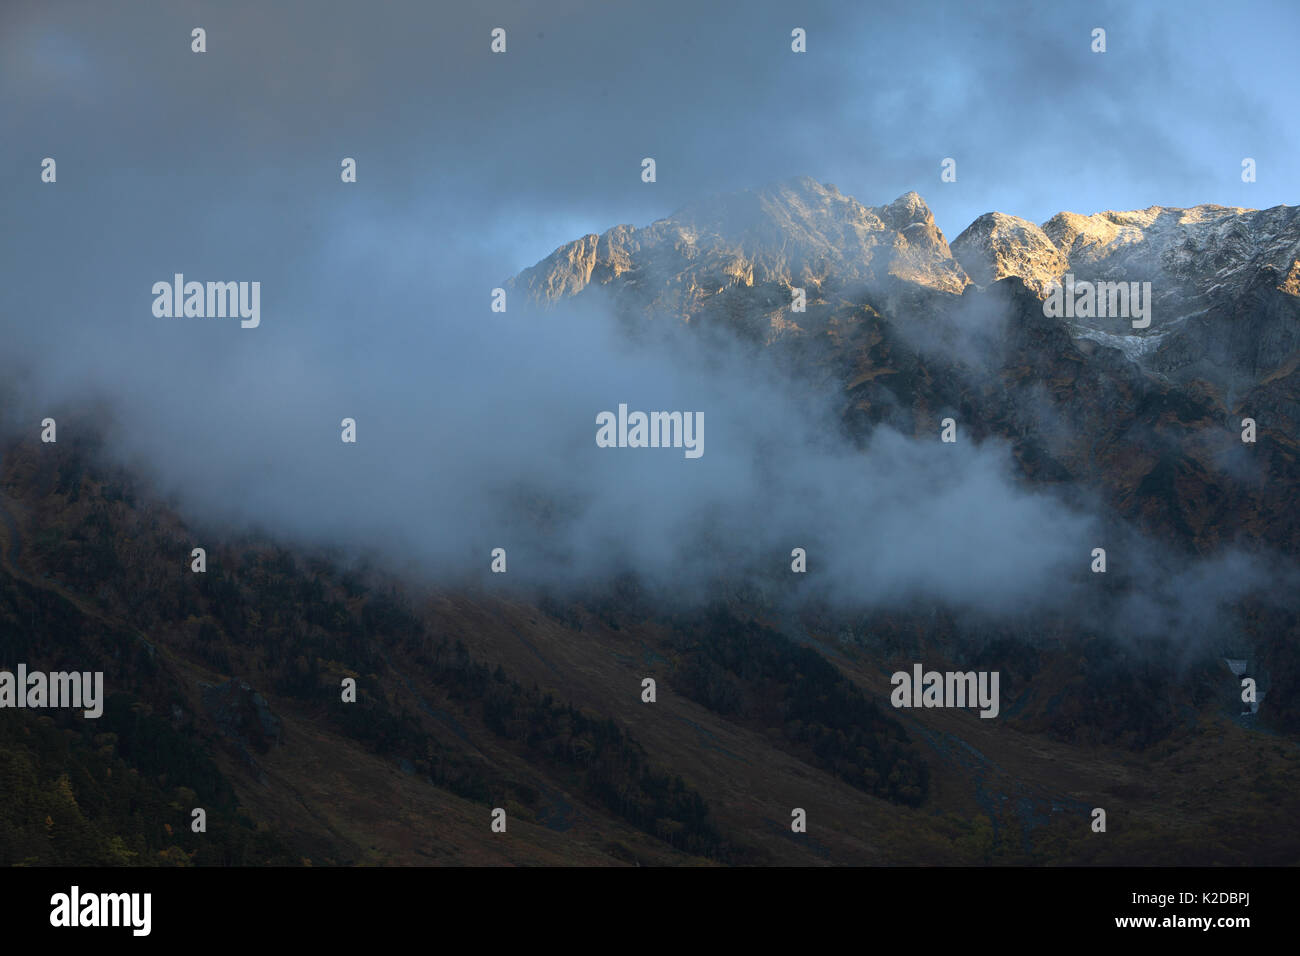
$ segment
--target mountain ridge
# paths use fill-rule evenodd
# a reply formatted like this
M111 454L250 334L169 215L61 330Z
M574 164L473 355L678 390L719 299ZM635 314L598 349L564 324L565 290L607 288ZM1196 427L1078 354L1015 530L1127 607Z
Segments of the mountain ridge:
M976 218L949 244L923 197L911 190L884 205L868 206L831 185L801 175L747 190L697 199L644 227L621 224L571 240L509 281L536 299L549 302L630 271L636 254L668 238L680 240L682 253L697 252L702 238L717 243L730 237L736 252L749 252L756 267L745 282L815 277L808 264L836 238L867 238L863 233L890 231L904 240L893 247L930 252L953 263L937 262L935 272L919 272L914 281L960 293L973 274L1020 277L1035 289L1071 270L1091 269L1132 259L1145 263L1149 255L1133 256L1133 248L1153 236L1161 240L1154 252L1186 272L1208 255L1217 259L1216 277L1231 269L1232 259L1280 269L1290 295L1300 294L1300 205L1258 209L1205 203L1189 207L1154 205L1134 210L1108 210L1087 214L1062 210L1040 224L995 209ZM840 256L850 275L869 274L870 254L860 262L841 251ZM874 253L883 236L859 243L861 252ZM1023 256L1027 246L1042 251L1040 256ZM795 248L783 261L779 253L793 243Z
M1150 283L1153 322L1139 332L1126 315L1063 319L1072 339L1119 350L1149 375L1182 381L1199 376L1233 392L1261 382L1300 348L1300 205L1259 210L1209 204L1081 214L1062 211L1040 224L1001 212L983 213L949 244L923 197L911 190L885 205L870 206L808 177L795 178L695 201L643 228L624 224L568 242L506 283L546 309L597 288L611 295L618 312L667 316L689 322L743 318L751 332L770 341L783 336L826 332L831 310L867 306L898 322L936 306L935 302L1017 278L1040 299L1066 280ZM808 309L803 314L791 309L793 289L804 289ZM1235 305L1245 298L1265 321L1242 317Z

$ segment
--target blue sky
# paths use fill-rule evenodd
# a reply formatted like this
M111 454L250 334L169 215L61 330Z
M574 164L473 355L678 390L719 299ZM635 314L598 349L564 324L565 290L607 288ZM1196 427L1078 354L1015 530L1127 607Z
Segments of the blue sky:
M696 197L808 174L874 206L913 188L925 197L950 240L980 213L995 209L1041 222L1063 208L1081 212L1209 202L1260 207L1295 201L1300 159L1294 103L1300 6L1289 2L1181 3L689 3L553 2L214 3L110 2L43 4L18 1L0 13L0 153L6 209L56 228L55 212L32 207L31 182L41 156L57 156L66 187L109 196L136 189L187 197L192 210L244 202L275 233L287 217L399 235L427 251L497 277L512 274L571 238L622 222L644 225ZM341 196L336 168L344 154L359 159L359 196ZM208 32L208 53L190 53L189 30L201 24ZM788 35L795 25L808 30L808 53L792 54ZM494 25L508 29L505 55L487 50ZM640 182L641 157L657 158L658 183ZM1240 162L1247 155L1258 162L1258 182L1241 183ZM957 159L958 182L939 181L942 158ZM1092 28L1107 30L1107 53L1090 52Z

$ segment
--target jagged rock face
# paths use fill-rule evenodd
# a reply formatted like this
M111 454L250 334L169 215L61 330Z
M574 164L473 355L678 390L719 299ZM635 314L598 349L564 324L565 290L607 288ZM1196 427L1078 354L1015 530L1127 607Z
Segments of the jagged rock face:
M627 308L695 320L710 309L715 298L737 287L761 292L750 303L774 319L790 304L790 287L806 288L809 301L828 300L861 288L897 289L901 285L958 294L969 282L920 195L910 192L885 207L866 207L832 187L801 178L759 189L703 200L641 230L623 225L570 242L511 282L538 302L551 303L594 286L609 287Z
M1300 208L1283 206L1265 210L1205 205L1182 209L1153 206L1140 211L1107 212L1086 216L1062 212L1044 224L1043 231L1066 257L1076 275L1138 279L1168 284L1158 294L1190 300L1201 298L1206 303L1239 295L1254 274L1269 265L1286 273L1300 253Z
M1209 305L1181 318L1159 337L1156 348L1142 362L1144 368L1181 382L1198 377L1217 383L1233 395L1265 379L1293 359L1300 346L1300 297L1281 290L1283 279L1278 270L1271 265L1245 277L1233 277L1234 284L1240 283L1240 291L1232 296L1220 295Z
M1069 275L1074 282L1150 283L1150 325L1135 329L1129 314L1059 317L1073 339L1120 351L1144 371L1176 382L1202 378L1235 397L1281 367L1300 346L1300 206L1254 210L1208 205L1182 209L1154 206L1131 212L1059 213L1040 226L996 211L980 216L949 247L922 198L912 191L885 206L869 207L807 177L694 203L643 230L624 225L571 242L510 282L546 305L596 286L609 290L622 313L670 315L688 321L722 320L770 341L789 335L835 333L837 312L862 307L897 320L942 308L941 300L1016 277L1042 300ZM790 288L806 289L808 312L790 311Z
M1284 284L1286 275L1300 253L1300 219L1295 208L1283 207L1260 211L1205 205L1183 210L1155 206L1132 212L1107 212L1086 217L1062 212L1044 224L1044 232L1065 255L1076 278L1087 280L1152 282L1153 302L1152 328L1148 334L1161 337L1176 332L1184 319L1211 308L1223 308L1243 295L1265 268L1282 273L1272 283L1274 289Z
M975 285L984 286L1010 276L1021 277L1027 286L1043 295L1048 284L1060 280L1070 267L1069 261L1039 226L1023 219L994 212L981 216L952 242L952 252Z
M1062 211L1041 227L994 212L981 217L953 242L953 251L976 285L985 286L1004 277L1017 276L1041 296L1068 273L1077 282L1151 282L1151 320L1148 328L1135 331L1126 317L1100 316L1064 319L1073 336L1120 350L1145 370L1182 382L1201 377L1235 393L1262 379L1300 348L1300 208L1282 206L1260 211L1203 204L1186 210L1156 206L1132 212L1107 212L1086 216Z
M1268 267L1281 271L1280 285L1293 294L1300 278L1300 207L1276 207L1267 211L1203 205L1187 209L1154 206L1131 212L1108 211L1087 216L1061 211L1039 228L1027 221L995 212L980 217L953 242L954 253L979 286L1007 276L1019 276L1034 289L1070 271L1079 280L1151 281L1159 287L1154 291L1166 306L1194 308L1240 295L1253 276Z
M1300 346L1300 206L1253 210L1208 205L1092 214L1059 213L1040 226L996 211L980 216L949 247L922 198L911 192L884 206L870 207L806 177L694 203L643 229L622 225L572 241L509 283L548 306L597 286L608 291L622 314L672 316L688 322L723 321L770 342L785 336L833 332L836 311L861 305L897 320L934 310L937 299L960 295L967 286L987 287L1003 279L1018 278L1041 299L1068 275L1076 282L1150 283L1150 325L1135 330L1128 315L1059 318L1074 339L1118 350L1145 371L1178 382L1202 377L1235 396L1275 370ZM808 311L796 314L789 309L792 286L806 289Z
M1300 546L1300 518L1293 514L1292 490L1300 480L1300 371L1300 207L1255 211L1214 206L1055 216L1041 227L997 212L981 216L948 247L923 200L912 192L885 206L869 207L806 178L696 203L644 229L622 226L572 242L518 277L515 284L546 305L598 286L610 292L619 311L645 316L658 310L693 323L714 320L757 334L772 347L790 346L796 362L840 378L846 399L845 423L859 434L881 424L916 434L933 434L942 415L957 414L971 438L1000 437L1010 442L1026 479L1098 490L1117 514L1187 549L1210 548L1244 533L1279 547ZM1044 307L1049 288L1071 273L1076 281L1151 282L1151 327L1135 330L1128 319L1051 317ZM999 315L993 342L968 337L973 318ZM1239 433L1243 416L1257 419L1261 438L1256 446L1243 446ZM791 312L789 287L807 289L807 313ZM933 348L946 335L951 347Z

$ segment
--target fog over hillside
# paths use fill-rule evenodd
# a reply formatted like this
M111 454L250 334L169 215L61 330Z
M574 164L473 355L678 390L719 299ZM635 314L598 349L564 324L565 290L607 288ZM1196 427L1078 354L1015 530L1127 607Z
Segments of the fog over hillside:
M14 330L4 363L23 370L8 426L31 429L47 415L95 407L108 413L107 453L151 478L195 520L215 530L256 530L281 540L371 557L424 583L452 585L484 580L493 548L506 548L509 572L492 586L539 585L576 594L631 572L686 606L716 597L724 581L765 580L777 605L811 599L856 609L938 603L997 615L1036 611L1093 615L1102 629L1222 639L1217 611L1249 593L1277 589L1291 569L1258 546L1228 544L1201 558L1179 557L1106 511L1085 484L1063 489L1023 481L1009 443L954 407L936 408L930 427L883 420L852 439L844 432L845 381L784 350L820 312L849 338L858 320L834 312L882 302L888 325L916 355L950 363L954 379L990 383L1013 350L1008 323L1016 308L1002 289L961 297L967 281L920 197L881 209L884 219L807 179L691 207L691 249L661 247L662 223L636 241L627 275L571 261L563 249L537 269L584 269L606 284L560 300L529 295L525 284L511 283L506 312L490 311L486 290L465 290L456 260L419 258L392 242L358 251L354 230L336 227L307 242L291 263L264 259L254 271L235 249L201 260L231 265L195 273L194 258L123 248L98 261L106 292ZM262 323L245 330L232 318L154 317L148 292L155 279L170 283L172 267L194 280L262 275ZM695 412L704 422L698 459L677 448L598 448L597 415L627 410ZM729 315L734 296L750 313L787 315L785 339L767 350L719 320L697 330L679 314ZM1086 574L1093 549L1104 546L1135 591L1113 606ZM1034 427L1049 443L1080 440L1031 386L1022 396ZM838 268L824 265L842 239L845 215L869 244ZM792 315L783 300L793 283L816 283L813 315ZM638 307L639 322L622 322L641 288L661 286L685 292ZM806 548L811 575L793 586L789 573L793 548ZM939 415L953 417L959 440L940 441ZM753 261L740 285L716 269ZM356 421L357 443L339 441L345 417ZM417 222L392 231L420 246ZM748 308L765 289L775 290L760 309ZM891 252L874 265L871 244ZM917 305L908 289L933 296Z

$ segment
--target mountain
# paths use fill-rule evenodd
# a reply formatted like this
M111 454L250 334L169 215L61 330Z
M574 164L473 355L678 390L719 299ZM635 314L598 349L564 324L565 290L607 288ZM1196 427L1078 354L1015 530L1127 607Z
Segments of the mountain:
M1300 207L1281 206L1262 211L1207 205L1184 209L1155 206L1132 212L1059 213L1040 226L996 211L982 215L949 245L921 196L911 191L888 205L869 207L807 177L693 203L641 230L625 224L568 243L509 283L548 306L596 287L610 293L620 311L659 314L693 322L738 317L764 335L823 331L818 305L863 301L899 319L919 301L914 293L942 292L958 297L970 285L982 290L1005 278L1018 278L1040 299L1069 274L1078 282L1151 282L1153 298L1151 326L1137 332L1126 317L1066 320L1070 337L1121 350L1145 372L1184 381L1198 377L1238 393L1283 368L1300 346ZM813 307L804 319L789 311L791 288L804 288Z
M758 574L711 581L705 606L681 603L630 576L560 594L449 589L399 579L341 556L196 525L101 449L105 423L59 411L60 442L41 444L31 435L0 445L0 662L102 670L111 689L102 722L7 711L0 720L0 864L1296 864L1300 843L1290 822L1300 810L1300 610L1284 573L1300 553L1297 215L1294 207L1250 211L1208 206L1083 216L1062 213L1040 226L998 212L979 217L950 246L915 193L872 208L806 177L685 206L646 228L619 227L577 239L509 282L545 313L591 301L631 324L668 320L683 336L729 331L797 376L830 386L847 452L884 428L938 443L941 419L958 421L963 440L1010 448L1016 483L1095 513L1114 562L1082 599L1059 609L987 620L926 598L892 608L840 608L813 599L792 609ZM1001 673L1003 710L995 721L959 709L890 707L891 673L923 660L928 667ZM1050 315L1051 284L1072 272L1078 281L1152 282L1152 324ZM1220 623L1198 620L1201 594L1238 575L1262 585L1241 590ZM1244 715L1238 674L1247 665L1263 695ZM1124 632L1126 608L1160 624L1152 636ZM188 830L189 810L209 809L209 836ZM730 335L698 335L699 349L735 348ZM190 548L207 546L207 572L190 573ZM1233 555L1247 545L1278 578ZM1107 810L1110 829L1092 832L1091 811ZM1257 421L1257 441L1241 441L1243 417ZM506 809L505 834L490 830L491 811ZM793 810L806 810L808 834L794 834ZM342 703L344 679L356 680L357 703ZM807 311L792 311L793 289L805 289ZM642 699L643 680L657 682L653 705Z
M994 212L981 216L959 235L952 245L953 254L976 285L984 287L998 280L1011 276L1020 277L1035 293L1045 294L1048 285L1061 279L1070 268L1069 261L1042 229L1027 220Z
M811 302L839 301L864 286L900 292L915 288L959 294L969 283L922 198L912 191L885 206L869 207L807 177L694 203L643 229L621 224L599 236L591 234L563 246L535 266L520 273L508 284L537 301L551 305L595 287L613 293L618 309L631 314L656 314L695 322L719 316L744 304L747 322L776 331L800 328L787 314L792 288L804 288Z
M1286 364L1300 345L1300 208L1282 206L1263 211L1205 205L1184 209L1153 206L1140 211L1099 213L1087 216L1062 211L1039 227L994 213L979 218L952 243L956 257L981 284L1015 275L1041 295L1048 284L1071 274L1076 282L1151 282L1154 295L1150 328L1141 332L1101 319L1071 322L1072 335L1121 348L1146 371L1185 381L1198 376L1235 390L1251 386Z
M806 177L691 204L642 230L625 225L569 243L512 281L545 309L599 294L622 316L667 316L695 325L717 324L791 352L791 365L829 370L846 391L845 423L860 436L882 422L912 435L936 429L941 416L956 411L977 437L1000 435L1013 443L1028 475L1038 479L1096 487L1116 512L1183 548L1204 549L1247 532L1270 544L1300 547L1300 527L1290 505L1300 451L1294 427L1300 416L1300 206L1257 211L1205 205L1183 210L1154 206L1137 212L1057 215L1041 226L997 212L981 216L948 245L922 198L910 192L887 205L870 207ZM1151 283L1150 325L1136 330L1129 316L1052 317L1047 306L1051 285L1069 275L1081 282ZM1246 417L1255 419L1263 439L1244 450L1238 434ZM806 312L792 311L792 287L807 290ZM1237 468L1246 452L1253 456L1250 481Z
M91 437L4 444L0 477L0 659L49 670L71 667L104 671L108 697L101 721L27 710L0 713L0 863L7 865L462 865L1295 864L1300 852L1289 821L1300 809L1300 768L1291 746L1238 713L1234 672L1202 662L1180 675L1135 657L1118 642L1059 626L1051 642L1009 627L994 638L933 607L851 621L810 613L791 638L760 600L721 592L712 608L685 612L641 594L633 581L577 600L427 590L255 538L223 539L218 530L191 526L130 473L104 466ZM964 710L888 708L890 670L914 660L1001 670L1004 715L991 721ZM1254 625L1265 636L1295 636L1295 620L1264 614ZM188 571L192 541L209 543L207 573ZM1094 806L1110 814L1110 834L1100 839L1089 827ZM791 808L807 810L807 837L790 831ZM358 703L340 704L340 680L357 680ZM207 809L208 833L190 832L192 808ZM658 702L641 701L643 677L658 680ZM490 831L491 811L507 810L507 833ZM91 422L68 423L63 435L93 436ZM1270 644L1261 641L1261 666L1278 669ZM1275 674L1271 696L1287 696L1287 674Z

